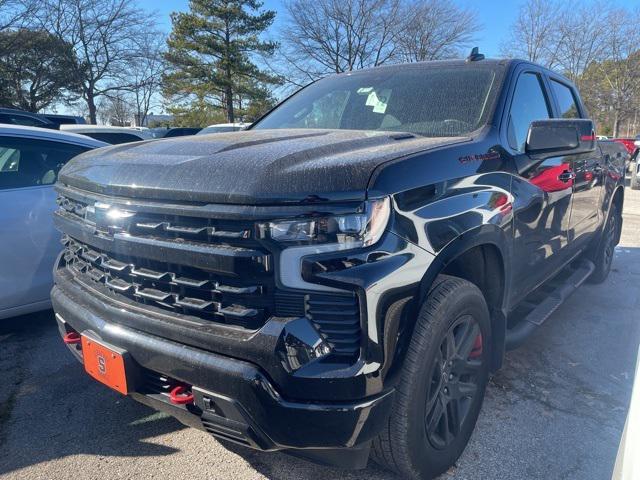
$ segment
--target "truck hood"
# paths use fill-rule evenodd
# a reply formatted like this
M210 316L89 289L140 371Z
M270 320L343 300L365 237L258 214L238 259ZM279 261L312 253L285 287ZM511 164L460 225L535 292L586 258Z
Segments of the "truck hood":
M404 133L339 130L280 129L233 132L134 143L103 148L87 152L73 159L61 170L59 178L61 183L100 194L146 199L173 200L203 203L266 204L359 200L364 200L368 182L374 169L383 163L403 156L468 140L463 137L426 138Z

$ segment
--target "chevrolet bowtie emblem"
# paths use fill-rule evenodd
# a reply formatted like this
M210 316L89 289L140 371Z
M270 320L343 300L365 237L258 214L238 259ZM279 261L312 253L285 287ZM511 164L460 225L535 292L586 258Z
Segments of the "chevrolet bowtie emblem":
M112 235L117 232L124 230L128 224L130 219L135 215L135 212L127 211L103 202L95 202L93 206L88 207L84 217L89 222L95 223L97 233Z

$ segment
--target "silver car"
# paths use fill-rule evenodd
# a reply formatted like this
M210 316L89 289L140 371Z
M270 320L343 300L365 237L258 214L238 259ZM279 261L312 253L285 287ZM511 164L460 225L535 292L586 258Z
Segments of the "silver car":
M52 214L56 207L56 196L53 187L60 169L71 158L81 153L108 144L86 136L46 129L0 124L0 319L51 308L49 294L52 287L52 268L57 255L61 250L60 236L54 228Z

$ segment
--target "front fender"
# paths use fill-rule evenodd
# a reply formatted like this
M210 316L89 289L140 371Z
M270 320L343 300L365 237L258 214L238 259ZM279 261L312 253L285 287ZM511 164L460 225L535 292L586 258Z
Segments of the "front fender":
M492 172L454 180L450 180L393 195L394 211L391 228L393 232L433 254L437 255L453 242L483 226L494 227L498 237L504 237L512 227L512 217L513 198L511 191L511 175L503 172Z

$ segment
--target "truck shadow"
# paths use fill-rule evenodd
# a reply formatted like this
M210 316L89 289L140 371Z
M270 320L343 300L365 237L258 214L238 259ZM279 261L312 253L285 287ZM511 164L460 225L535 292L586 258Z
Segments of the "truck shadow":
M176 453L177 449L147 440L185 428L173 418L155 412L96 383L88 377L59 340L57 327L50 311L14 319L3 324L0 334L0 438L0 476L33 465L74 455L85 454L101 457L110 456L131 457L164 456Z
M318 465L285 453L267 453L254 450L228 442L219 442L229 451L239 456L250 464L253 469L271 480L308 480L320 478L331 479L358 480L401 480L401 477L380 468L371 460L366 469L354 471L341 469Z

